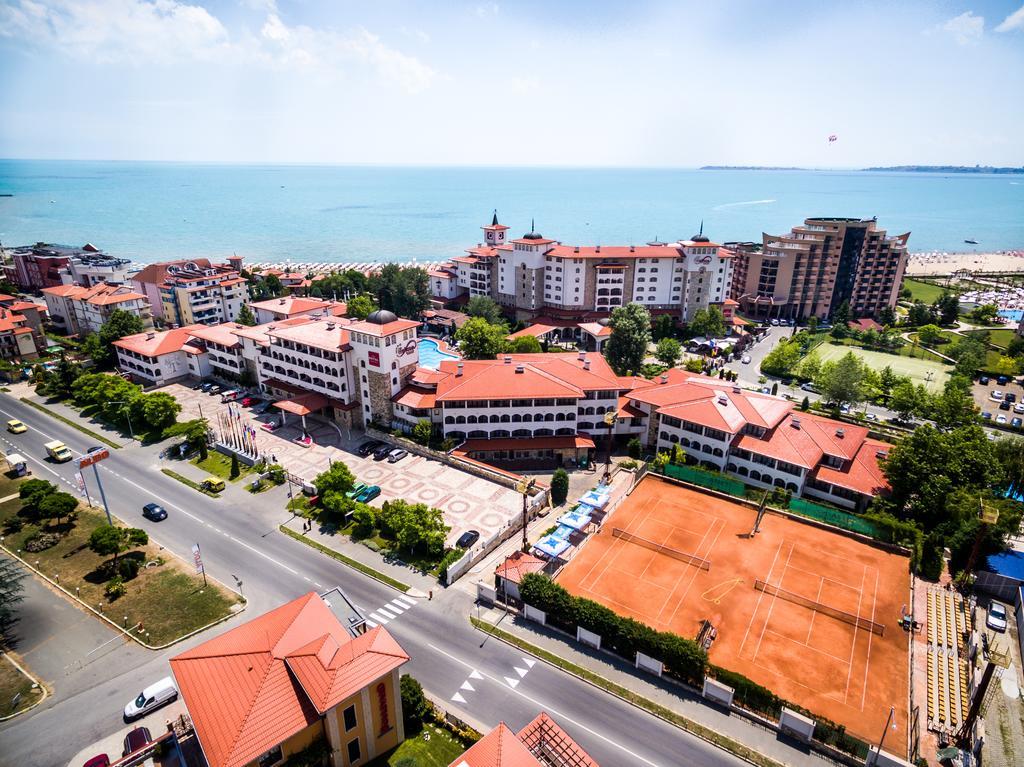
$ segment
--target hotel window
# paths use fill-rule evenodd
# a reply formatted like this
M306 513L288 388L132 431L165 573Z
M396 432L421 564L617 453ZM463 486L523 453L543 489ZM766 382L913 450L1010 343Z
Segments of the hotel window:
M361 752L358 738L349 742L347 748L349 762L352 764L359 761L361 757Z
M344 710L343 714L344 724L346 732L350 731L356 727L357 723L355 706L351 705Z
M259 767L269 767L276 764L282 760L282 752L280 746L276 746L258 757L257 760Z

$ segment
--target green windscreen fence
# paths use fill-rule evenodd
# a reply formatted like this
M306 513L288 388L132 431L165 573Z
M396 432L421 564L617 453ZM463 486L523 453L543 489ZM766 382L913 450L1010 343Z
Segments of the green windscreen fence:
M744 496L746 487L743 483L725 476L710 473L686 466L669 463L663 468L666 476L721 492L740 497Z
M841 528L882 540L888 539L888 533L871 521L847 512L813 503L800 498L793 497L789 503L789 509L796 514L820 521Z

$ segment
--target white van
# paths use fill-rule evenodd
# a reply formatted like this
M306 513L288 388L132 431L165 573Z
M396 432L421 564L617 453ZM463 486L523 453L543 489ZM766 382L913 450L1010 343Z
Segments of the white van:
M222 403L234 401L238 398L241 392L238 390L230 390L222 393L221 398Z
M172 701L178 697L178 690L172 678L166 677L144 689L135 699L125 706L124 711L125 720L131 720L141 716L163 705Z

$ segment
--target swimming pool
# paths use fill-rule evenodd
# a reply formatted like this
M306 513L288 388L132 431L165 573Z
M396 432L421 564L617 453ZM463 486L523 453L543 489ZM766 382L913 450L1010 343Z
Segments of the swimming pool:
M999 316L1007 319L1012 323L1019 323L1024 316L1024 310L1003 309L998 312Z
M453 354L441 351L439 345L435 340L427 338L421 338L418 342L419 365L423 367L434 369L438 369L442 361L446 359L459 359L458 355Z

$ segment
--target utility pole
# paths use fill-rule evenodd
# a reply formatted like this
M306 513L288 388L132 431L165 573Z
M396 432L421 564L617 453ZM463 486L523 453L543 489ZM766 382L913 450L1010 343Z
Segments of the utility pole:
M611 471L610 466L611 462L612 442L613 430L616 419L616 414L614 410L610 410L604 414L604 421L608 428L607 452L606 461L606 468L602 480L602 484L608 484L611 477Z
M529 492L536 482L533 478L528 479L524 476L517 485L517 489L522 495L522 549L523 553L527 553L529 548L527 531L528 513L528 502Z
M124 410L128 423L129 430L130 434L130 439L134 442L134 435L130 415L130 410L126 409ZM130 403L126 401L112 401L106 404L115 405L129 405Z
M891 723L895 730L895 707L891 706L888 718L877 748L875 759L869 762L869 764L877 764L880 758L883 745Z

